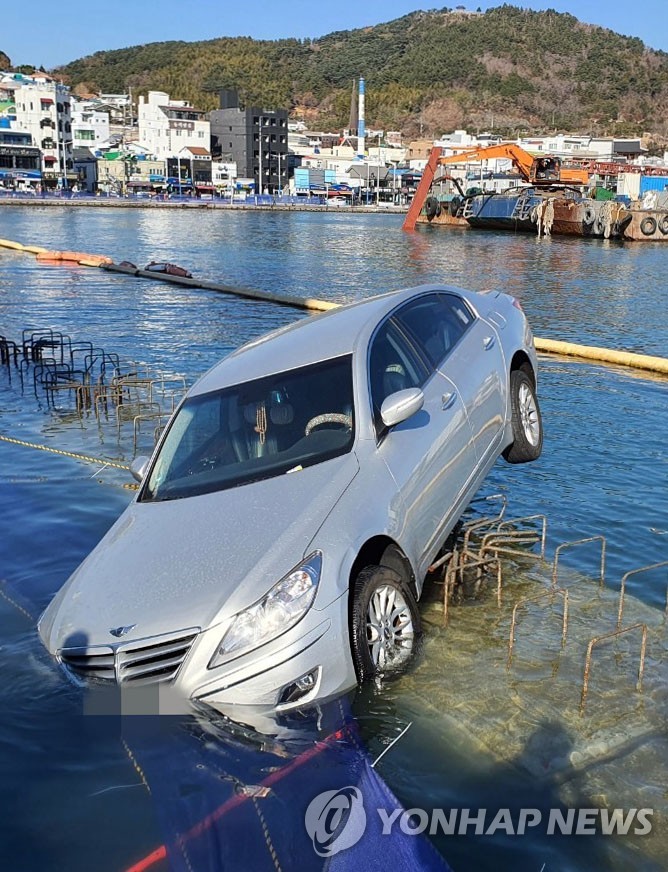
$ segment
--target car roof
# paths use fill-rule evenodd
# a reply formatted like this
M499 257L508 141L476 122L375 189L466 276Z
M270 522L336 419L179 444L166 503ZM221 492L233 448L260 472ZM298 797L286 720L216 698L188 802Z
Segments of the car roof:
M423 285L387 293L344 305L326 312L301 319L287 326L266 334L242 346L224 358L203 376L190 390L190 395L197 395L329 359L352 353L360 341L364 342L384 316L398 305L414 296L433 291L454 291L468 297L470 293L460 288L440 285Z

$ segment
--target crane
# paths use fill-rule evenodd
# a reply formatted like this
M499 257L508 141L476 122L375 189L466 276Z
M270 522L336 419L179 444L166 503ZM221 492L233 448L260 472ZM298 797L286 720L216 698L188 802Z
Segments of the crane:
M438 166L477 160L499 158L510 159L525 181L537 186L548 186L556 184L587 185L589 178L587 170L562 168L559 157L549 156L535 158L518 145L511 143L467 149L457 154L443 157L441 147L432 148L421 180L403 225L404 230L413 230L434 178Z

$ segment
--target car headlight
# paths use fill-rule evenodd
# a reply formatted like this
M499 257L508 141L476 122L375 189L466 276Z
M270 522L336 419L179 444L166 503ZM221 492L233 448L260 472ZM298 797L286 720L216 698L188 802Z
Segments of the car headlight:
M322 563L322 556L320 552L314 552L282 579L258 602L237 614L233 619L208 667L213 668L219 665L230 654L259 646L290 629L305 615L313 602L320 576Z

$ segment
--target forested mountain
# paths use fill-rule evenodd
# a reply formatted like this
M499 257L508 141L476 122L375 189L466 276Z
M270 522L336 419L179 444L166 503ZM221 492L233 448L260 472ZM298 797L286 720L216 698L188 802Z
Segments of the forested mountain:
M313 40L260 41L247 38L221 38L200 42L164 42L93 54L55 71L81 93L89 91L120 92L131 88L135 96L151 89L166 90L174 99L186 99L207 110L217 107L217 89L234 86L248 104L287 107L319 128L346 126L353 78L363 75L367 83L367 124L427 136L460 126L491 128L504 133L555 128L610 134L650 131L668 134L668 54L648 49L641 40L580 22L573 16L552 11L536 12L505 5L479 15L447 10L416 12L384 24L357 30L336 32Z

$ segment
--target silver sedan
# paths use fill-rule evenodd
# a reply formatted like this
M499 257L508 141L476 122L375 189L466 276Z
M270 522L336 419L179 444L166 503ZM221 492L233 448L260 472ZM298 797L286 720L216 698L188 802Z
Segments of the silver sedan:
M46 647L74 680L139 688L153 684L174 694L226 706L258 706L281 710L339 694L363 679L403 669L413 654L420 631L419 600L427 570L499 455L516 464L538 458L542 447L542 425L536 391L537 365L531 330L517 301L502 292L479 294L452 287L424 286L383 295L309 318L250 343L229 355L196 383L173 416L152 458L137 458L133 470L142 483L133 502L52 601L40 621L39 632Z

